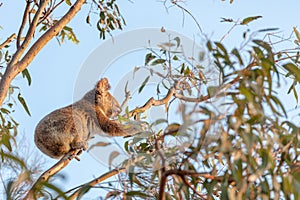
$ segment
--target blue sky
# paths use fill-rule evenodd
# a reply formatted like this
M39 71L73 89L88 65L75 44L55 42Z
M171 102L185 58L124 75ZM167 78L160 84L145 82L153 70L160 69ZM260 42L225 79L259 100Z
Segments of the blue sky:
M16 83L21 86L21 92L26 100L31 112L31 117L27 116L20 105L15 114L15 118L21 123L19 130L20 135L25 135L26 143L35 151L35 154L42 154L34 147L33 140L33 134L35 126L42 117L55 109L72 103L73 99L74 84L82 65L92 51L101 45L103 41L99 39L96 27L85 24L85 18L89 8L85 6L69 25L73 28L80 42L78 45L68 42L60 46L55 39L48 44L39 54L33 62L28 68L32 77L32 84L29 88L24 80L18 76ZM190 0L184 5L195 17L198 21L205 35L214 40L219 40L230 28L232 24L224 23L220 23L221 17L237 19L242 19L246 17L260 15L264 17L252 23L247 27L237 27L224 42L230 47L239 46L242 39L242 32L248 28L252 31L267 28L280 28L282 31L281 35L287 36L291 33L294 26L300 27L299 0L278 1L266 0L252 0L245 1L237 0L232 4L218 0L207 0L203 1L195 0ZM183 22L183 13L178 8L170 8L167 13L162 3L156 0L132 1L120 1L118 5L128 25L124 27L124 31L131 31L135 29L146 28L157 28L164 27L168 30L173 30L178 32L191 38L200 38L200 33L194 21L185 13ZM67 188L78 185L82 181L87 181L96 176L106 171L90 154L84 153L81 157L81 162L73 161L63 172L69 177L64 184ZM3 6L0 9L0 15L2 30L0 30L0 36L2 41L18 28L23 7L20 1L11 0L3 2ZM127 65L132 66L136 65L136 63L143 62L144 57L137 57L137 55L129 55L122 58ZM45 161L45 169L57 161L43 156L42 157ZM118 84L113 82L111 84L113 88ZM113 33L114 35L122 33L118 31ZM145 102L137 102L139 106ZM293 108L296 104L290 104ZM136 56L136 60L131 58ZM119 71L116 67L115 72Z

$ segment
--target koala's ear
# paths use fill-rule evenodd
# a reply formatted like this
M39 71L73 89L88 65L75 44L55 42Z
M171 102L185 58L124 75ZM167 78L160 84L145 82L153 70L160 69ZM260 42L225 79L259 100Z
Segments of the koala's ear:
M110 89L110 84L109 86L108 80L107 78L103 78L97 83L97 87L96 85L98 91L101 93L105 93L106 92Z

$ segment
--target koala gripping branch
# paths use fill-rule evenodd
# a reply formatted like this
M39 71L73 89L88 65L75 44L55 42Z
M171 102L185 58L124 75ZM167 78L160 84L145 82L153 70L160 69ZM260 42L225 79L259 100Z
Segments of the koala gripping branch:
M77 0L70 8L64 16L53 26L49 29L35 41L25 54L24 53L27 47L27 42L24 41L23 45L19 48L18 48L11 61L8 65L0 81L0 106L1 108L9 89L11 83L14 78L25 69L26 69L35 57L46 44L55 36L59 33L62 28L68 24L79 11L86 0ZM29 43L34 35L32 34L27 34L25 40ZM28 31L35 30L37 24L31 24L31 26Z

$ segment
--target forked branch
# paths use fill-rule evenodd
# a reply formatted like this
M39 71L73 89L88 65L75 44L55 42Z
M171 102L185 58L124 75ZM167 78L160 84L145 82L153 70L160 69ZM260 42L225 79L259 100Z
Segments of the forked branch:
M31 24L24 40L21 46L14 55L10 63L7 67L4 73L0 82L0 107L1 107L7 94L10 84L15 77L25 69L26 69L35 57L46 44L62 30L62 28L66 26L80 10L82 6L85 2L85 0L78 0L72 5L68 11L61 19L57 21L57 23L46 31L28 50L23 57L22 56L28 47L36 28L36 26L39 21L41 15L49 0L42 0L39 6L40 6ZM20 60L21 57L23 58Z

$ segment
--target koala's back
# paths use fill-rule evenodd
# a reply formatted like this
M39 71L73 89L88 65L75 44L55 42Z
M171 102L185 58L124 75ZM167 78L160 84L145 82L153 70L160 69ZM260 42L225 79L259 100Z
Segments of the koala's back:
M102 130L99 126L96 118L92 112L91 108L86 108L86 103L84 108L82 107L80 101L78 104L74 104L54 111L44 117L38 124L35 130L35 142L38 148L44 153L49 156L53 158L59 158L67 153L77 144L87 142L91 133L94 134L94 132L99 132Z

